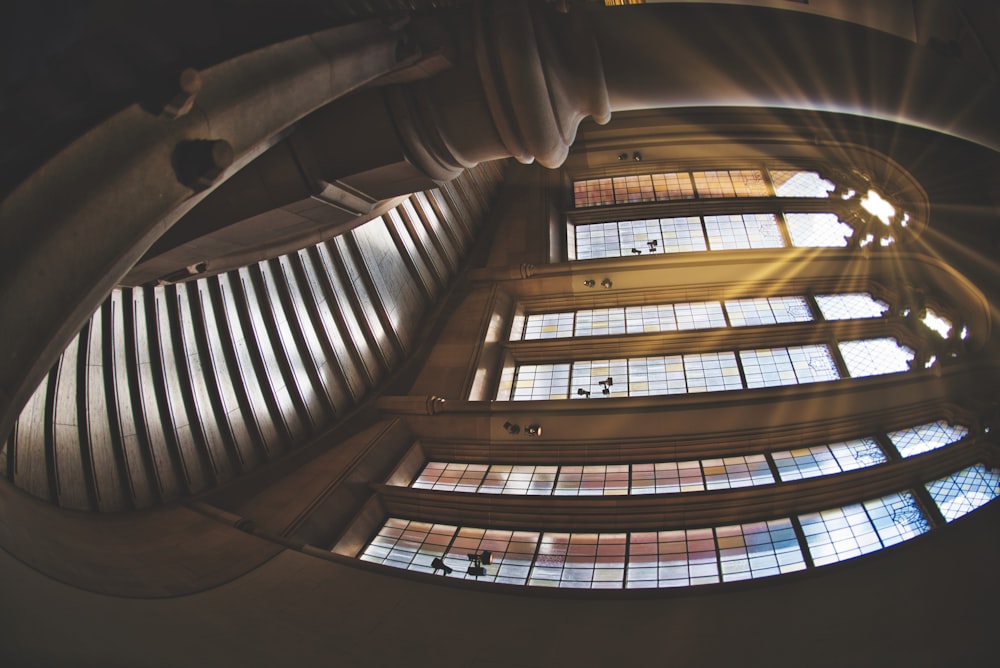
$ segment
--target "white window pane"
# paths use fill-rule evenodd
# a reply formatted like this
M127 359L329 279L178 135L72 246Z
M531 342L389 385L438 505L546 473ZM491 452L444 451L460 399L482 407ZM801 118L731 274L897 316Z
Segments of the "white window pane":
M890 338L875 339L841 342L839 347L850 376L854 378L909 371L909 363L914 357L913 351Z

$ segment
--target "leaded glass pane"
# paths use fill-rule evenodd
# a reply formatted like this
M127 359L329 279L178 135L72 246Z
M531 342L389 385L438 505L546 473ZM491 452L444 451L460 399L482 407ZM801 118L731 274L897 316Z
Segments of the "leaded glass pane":
M538 541L539 534L535 532L472 528L464 527L459 530L455 538L445 563L455 569L453 576L463 579L525 585ZM467 555L480 553L490 551L492 564L485 566L485 575L476 576L466 573L469 562Z
M580 361L572 363L572 398L583 398L578 393L578 388L590 391L595 398L603 396L611 397L620 396L628 396L629 390L628 359L615 359L613 360L596 360ZM601 381L606 381L610 378L612 382L602 384Z
M650 333L654 332L673 331L678 329L674 311L674 305L668 304L658 305L638 306L628 307L624 310L627 330L628 334Z
M574 182L574 200L576 208L614 204L615 202L613 183L611 178L601 178Z
M358 558L362 560L405 569L431 573L433 570L430 562L436 557L443 557L457 529L455 526L389 518L377 535Z
M881 542L862 504L853 504L843 507L798 516L800 521L810 554L815 565L819 566L856 557L881 548Z
M774 480L764 455L751 455L701 460L707 489L726 489L771 484Z
M736 196L735 190L732 181L727 171L700 171L692 174L699 198L731 198Z
M716 171L699 171L692 174L699 198L725 198L758 196L765 197L770 195L761 170L718 170Z
M553 493L560 496L584 496L627 495L629 491L629 465L614 465L559 466L558 478Z
M616 177L613 179L615 195L615 202L619 204L648 202L654 200L654 194L653 183L650 175L628 175L630 176Z
M700 218L696 217L687 217L685 218L668 218L659 220L661 231L663 252L668 253L703 251L708 250Z
M753 169L746 169L744 170L729 170L729 174L732 181L735 194L738 197L766 197L772 195L765 181L761 170Z
M680 355L670 356L629 359L628 388L630 396L649 396L671 394L681 394L687 391L683 359Z
M651 532L632 532L629 537L629 559L626 586L632 588L674 587L707 584L720 582L718 557L712 528L701 529Z
M781 248L785 246L776 218L773 214L737 214L735 215L705 216L704 220L710 248L716 250L756 249L767 248Z
M504 465L491 465L488 469L478 490L481 493L506 494L526 495L547 494L551 492L558 471L558 466Z
M986 504L1000 495L1000 473L978 464L945 477L925 484L927 489L945 519L950 522Z
M686 303L673 305L678 330L700 329L727 326L720 302L702 302L698 303Z
M687 392L692 393L744 389L734 353L725 352L721 353L692 354L683 356L684 368L687 385Z
M626 322L625 309L619 307L613 308L586 310L578 311L576 315L576 325L574 335L579 336L590 336L622 334L626 332Z
M649 252L649 243L655 241L658 248L663 242L659 220L655 219L645 220L623 221L619 223L619 255L626 256Z
M914 357L914 352L891 338L874 339L850 341L839 343L839 347L850 376L855 378L909 371L909 363Z
M703 491L705 487L700 463L697 459L692 461L670 462L643 464L633 464L632 469L632 479L631 494L657 494L687 492Z
M782 481L788 481L834 474L876 465L888 460L873 438L866 438L845 442L786 451L775 452L771 455Z
M489 467L484 464L472 464L429 462L411 486L415 488L431 489L445 491L476 492Z
M600 223L574 226L576 242L576 253L577 259L582 260L597 258L616 257L620 256L620 247L618 229L618 223L614 222Z
M820 512L806 514L799 517L809 550L814 562L818 566L848 559L904 541L929 530L929 525L912 494L908 492L900 492L864 502Z
M790 519L781 519L772 521L717 527L716 532L723 581L734 581L772 576L805 569L805 562Z
M965 437L969 432L965 427L957 426L953 427L942 421L936 422L889 433L889 437L901 455L905 458L910 457L942 447L958 441Z
M780 197L812 197L827 198L836 187L834 183L820 177L818 172L797 170L780 170L770 169L770 174L774 187L776 195Z
M524 340L533 340L569 337L573 336L574 322L574 315L571 311L567 313L555 313L537 314L528 316L524 336Z
M627 533L588 534L582 533L544 533L541 538L536 561L532 569L528 583L532 585L574 588L621 588L624 576Z
M887 547L909 539L926 532L931 528L912 494L906 491L867 501L863 503L882 542L882 547Z
M816 295L816 301L825 320L839 320L873 318L881 317L889 308L888 304L874 299L871 295L864 293L854 294Z
M848 238L852 235L853 229L848 225L840 221L834 213L798 213L785 215L789 235L793 246L798 247L846 247Z
M569 390L570 363L561 364L520 365L517 370L513 386L512 400L533 400L564 399L568 398Z
M835 380L839 377L828 348L822 345L740 351L740 356L749 389Z
M806 301L803 297L774 297L770 298L755 298L727 300L725 306L732 327L769 325L783 323L812 321L813 317Z
M675 199L688 199L694 197L694 189L689 172L661 173L581 180L574 182L574 202L576 208L654 201L667 201Z
M661 173L651 175L655 194L656 201L664 201L678 199L689 199L694 197L694 188L690 176L687 172L682 172L678 173Z

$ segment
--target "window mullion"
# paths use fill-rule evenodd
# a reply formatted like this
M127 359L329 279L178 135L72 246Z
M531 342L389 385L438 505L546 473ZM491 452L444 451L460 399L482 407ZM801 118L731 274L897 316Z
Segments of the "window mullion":
M925 517L933 528L947 525L947 520L941 512L937 504L924 485L920 484L910 490L914 496L917 504L924 513Z
M734 350L734 356L741 381L744 390L749 389L749 387L744 368L742 359L740 354L740 350Z
M851 378L847 365L839 348L838 342L835 338L830 337L827 341L831 356L837 369L838 373L842 379Z
M815 322L824 322L826 319L821 310L817 301L814 290L811 289L806 291L804 297L810 310L812 311L813 318Z
M793 529L799 544L801 553L807 570L812 569L816 567L808 547L808 543L800 522L797 515L791 513L790 518Z
M782 482L777 465L774 461L771 453L769 452L764 453L765 460L767 463L772 476L776 484L780 484Z
M884 433L879 432L873 438L886 456L890 462L901 461L903 458L901 454L895 446L891 439Z
M545 532L539 531L538 534L535 550L533 554L528 573L525 580L525 585L529 584L535 569L543 540Z
M762 165L760 168L763 175L764 182L767 189L770 197L777 197L777 191L774 185L772 177L769 170L766 166Z
M627 587L628 574L630 562L631 531L625 531L625 546L624 561L622 579L622 589L626 589ZM631 477L631 466L629 467L630 473L630 479ZM630 491L631 489L631 481L630 483Z
M785 211L783 207L781 209L775 212L775 217L778 223L779 232L780 232L786 248L792 248L793 244L788 229L787 221L785 217Z
M722 558L717 531L717 527L712 527L711 529L716 559L716 565L718 581L720 583L724 581L722 569ZM690 556L690 547L688 553Z

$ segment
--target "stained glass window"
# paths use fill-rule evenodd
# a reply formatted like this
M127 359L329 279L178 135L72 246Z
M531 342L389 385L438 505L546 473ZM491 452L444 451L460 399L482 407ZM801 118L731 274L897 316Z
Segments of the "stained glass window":
M739 351L739 366L735 352L726 352L578 361L559 364L526 364L518 366L513 383L513 400L649 396L760 388L831 381L841 377L828 346L819 344ZM852 378L908 371L913 352L891 338L841 342L839 347ZM746 380L745 386L740 374L740 364Z
M621 588L625 572L627 533L544 533L541 539L536 560L529 577L529 585L575 588Z
M433 571L431 563L435 557L443 557L458 527L449 525L389 518L376 536L359 557L363 560L395 567L429 573Z
M694 198L696 193L691 181L697 184L697 196L702 198L767 197L771 194L760 169L661 173L598 178L574 181L574 205L578 208L642 202ZM781 197L827 198L836 186L814 171L787 169L768 169L769 175L774 187L774 195Z
M887 547L925 532L930 528L914 497L908 492L899 492L861 503L853 504L820 512L801 515L799 518L813 562L818 566L848 559Z
M389 518L359 556L362 560L425 573L434 572L433 561L438 558L451 569L449 577L534 586L573 588L646 588L690 586L768 577L806 569L806 561L791 518L701 528L626 532L541 532L465 527ZM905 541L929 530L929 525L912 494L904 491L859 503L798 517L813 564L818 566L848 559ZM999 475L977 466L928 484L928 488L949 520L998 496ZM492 553L483 575L468 574L469 554Z
M770 169L770 174L775 190L775 194L779 197L812 197L827 198L836 186L831 182L822 178L817 172L797 170L782 170Z
M595 495L625 495L629 493L629 466L625 464L615 465L560 466L558 478L553 494L558 495L582 496Z
M710 248L714 251L721 250L780 248L785 246L775 214L735 214L737 215L705 216L704 220Z
M649 254L750 249L785 248L787 244L781 229L786 228L792 247L845 247L853 229L831 213L786 214L783 221L774 213L742 214L716 215L584 223L571 225L576 260L603 258L640 256Z
M455 561L446 560L445 563L454 569L453 577L488 582L497 582L509 584L525 584L532 563L539 538L539 532L473 528L464 527L459 529L449 552ZM486 568L484 575L472 575L467 572L469 561L467 555L479 553L490 551L492 556L490 567Z
M418 477L413 483L412 487L448 491L477 492L489 466L484 464L470 464L429 462Z
M788 481L834 474L876 465L888 460L874 439L866 438L857 440L772 453L772 457L782 481Z
M874 299L871 295L864 293L855 293L851 294L819 295L815 299L825 320L837 320L871 318L881 317L889 308L887 304Z
M855 378L909 371L909 363L914 357L914 352L891 338L874 339L840 342L839 347L850 376Z
M824 345L805 346L742 351L740 356L749 389L835 380L840 377L828 348Z
M720 579L717 553L712 528L701 529L648 532L634 532L630 535L629 548L629 562L627 576L627 588L672 587L717 583Z
M926 488L946 520L950 522L986 504L1000 495L1000 472L986 468L978 464L943 478L927 483Z
M839 220L835 214L829 213L795 213L785 215L788 230L793 246L800 247L846 247L848 238L853 234L853 228Z
M489 466L480 483L479 492L483 493L506 494L549 494L553 487L558 467L554 466L510 465L498 465Z
M805 563L791 520L782 519L771 521L719 527L715 529L718 545L722 578L725 582L772 576L805 569Z
M708 490L736 488L769 484L774 482L768 463L764 455L750 455L746 456L737 456L715 459L707 459L702 461L706 485Z
M967 436L968 430L963 427L953 427L942 421L936 422L889 433L888 436L898 451L905 458L933 450L958 441Z

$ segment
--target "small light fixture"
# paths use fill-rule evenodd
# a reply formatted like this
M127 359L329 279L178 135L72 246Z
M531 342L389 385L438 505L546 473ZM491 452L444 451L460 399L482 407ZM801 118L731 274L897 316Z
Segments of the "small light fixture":
M601 286L607 289L611 288L613 284L610 278L604 278L601 283Z
M642 253L641 249L633 248L631 250L632 254L637 255L641 255Z
M542 433L542 426L538 424L530 424L525 429L527 436L540 437Z
M520 425L516 424L506 421L503 425L503 427L509 434L514 435L519 434L521 430Z
M599 381L599 383L602 387L602 395L609 396L611 391L610 388L613 384L613 377L609 377L605 380Z
M449 567L440 557L433 558L431 564L435 575L438 570L442 570L442 575L448 576L453 572L453 568Z
M578 388L577 393L577 395L582 396L584 396L589 399L591 395L591 392L583 388Z
M658 240L653 239L655 240L648 241L647 244L650 253L655 252L658 246Z
M583 283L585 287L591 288L595 286L597 282L593 279L588 279L583 282Z
M492 552L484 550L480 553L471 553L466 556L471 563L467 570L467 574L477 577L487 575L484 566L492 565Z
M642 156L640 152L636 151L634 151L632 157L633 161L638 162L642 160Z
M624 161L628 159L628 154L624 152L618 154L618 160L620 161Z

